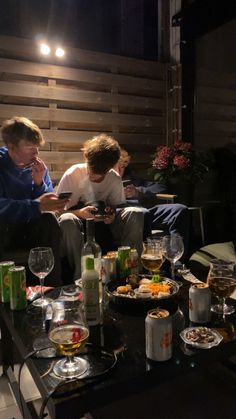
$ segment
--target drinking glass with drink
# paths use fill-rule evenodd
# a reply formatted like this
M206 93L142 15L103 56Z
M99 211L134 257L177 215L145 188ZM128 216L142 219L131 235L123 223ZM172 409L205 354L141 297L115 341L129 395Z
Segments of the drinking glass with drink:
M164 258L163 255L162 243L161 240L149 239L144 243L143 244L143 250L141 256L141 262L144 268L148 270L152 275L158 273L163 263Z
M75 378L85 373L88 368L88 362L81 357L73 356L82 350L89 336L89 331L81 306L77 304L75 305L72 301L64 300L58 300L52 303L52 318L49 333L49 339L52 344L60 354L66 356L54 364L53 371L57 376L65 378Z
M224 319L226 314L230 314L231 314L231 310L230 313L227 312L227 305L225 302L226 298L230 297L231 294L235 291L236 287L236 276L232 275L231 277L229 276L225 276L221 275L219 276L213 275L209 277L208 278L208 284L212 294L218 298L219 302L218 304L212 306L212 311L213 311L221 315L222 315L223 319Z
M226 261L219 259L212 259L210 262L210 266L207 279L208 284L212 276L213 277L221 277L219 276L228 277L233 277L234 273L234 264L235 263ZM235 310L233 305L229 305L225 303L224 308L224 314L230 314L234 313ZM218 313L218 314L222 312L222 308L219 304L215 304L211 306L211 311ZM216 294L215 296L218 298Z

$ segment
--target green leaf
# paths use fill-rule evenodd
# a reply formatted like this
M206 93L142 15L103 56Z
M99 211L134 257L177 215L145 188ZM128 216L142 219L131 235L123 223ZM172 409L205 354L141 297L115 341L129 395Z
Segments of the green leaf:
M152 277L151 281L154 283L158 283L161 282L161 278L160 274L154 274Z

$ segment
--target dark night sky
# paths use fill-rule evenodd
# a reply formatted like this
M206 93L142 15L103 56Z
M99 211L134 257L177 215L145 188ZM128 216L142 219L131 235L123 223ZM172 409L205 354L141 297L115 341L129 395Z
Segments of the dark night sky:
M0 0L0 33L33 39L40 34L47 35L49 39L56 38L66 45L111 53L138 56L149 59L156 59L157 55L157 0L60 0Z

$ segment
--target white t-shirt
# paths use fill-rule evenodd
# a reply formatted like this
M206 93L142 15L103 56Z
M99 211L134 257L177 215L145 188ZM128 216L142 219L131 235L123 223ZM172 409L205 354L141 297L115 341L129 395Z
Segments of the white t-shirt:
M70 199L69 207L67 209L76 205L81 201L86 205L90 203L90 204L96 201L104 201L108 206L111 205L117 206L117 205L126 203L121 177L112 169L108 172L102 182L98 183L90 181L87 170L87 163L72 165L63 175L59 183L57 191L58 194L62 192L71 191L72 195Z

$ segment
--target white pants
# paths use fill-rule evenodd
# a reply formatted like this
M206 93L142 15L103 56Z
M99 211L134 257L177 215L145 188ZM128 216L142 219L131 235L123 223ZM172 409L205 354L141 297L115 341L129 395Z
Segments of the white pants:
M132 248L136 248L140 257L142 249L144 217L141 209L137 207L127 207L117 211L117 213L114 222L109 226L111 230L115 246L119 246L124 245L129 246ZM84 240L81 220L76 215L69 213L67 213L60 216L58 221L62 232L62 255L67 257L70 266L74 273L72 278L75 280L81 277L81 250L84 244Z

